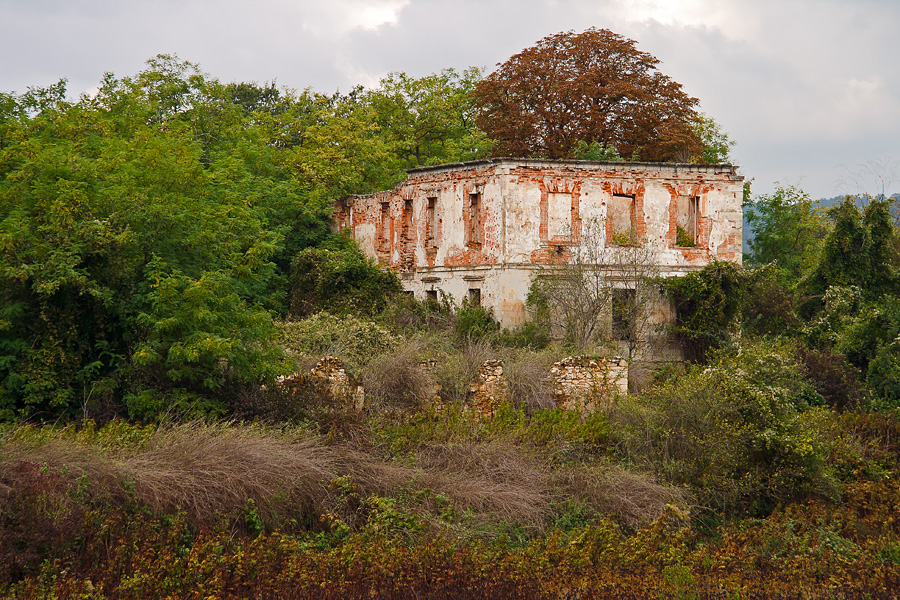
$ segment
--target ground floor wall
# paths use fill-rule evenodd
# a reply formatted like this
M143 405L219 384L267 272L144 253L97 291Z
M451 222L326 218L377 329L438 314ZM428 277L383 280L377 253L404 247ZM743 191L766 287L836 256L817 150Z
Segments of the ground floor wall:
M412 293L419 300L432 299L438 301L446 298L459 307L464 300L490 309L503 328L514 328L526 322L529 318L526 301L533 278L540 272L541 267L528 264L521 265L445 266L418 269L414 272L400 273L405 290ZM670 340L666 329L676 321L675 307L661 294L655 301L649 302L646 309L650 315L643 324L649 329L640 337L648 342L640 348L629 348L629 343L610 339L609 347L619 355L642 361L659 362L679 361L683 359L681 348ZM670 277L678 274L669 272Z

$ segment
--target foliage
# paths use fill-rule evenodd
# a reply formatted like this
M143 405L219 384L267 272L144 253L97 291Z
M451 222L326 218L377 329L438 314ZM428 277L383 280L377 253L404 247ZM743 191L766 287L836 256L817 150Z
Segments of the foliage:
M845 313L838 326L838 334L835 348L846 355L849 361L863 372L869 387L874 395L889 406L900 406L900 371L897 367L900 362L900 345L896 342L900 332L900 300L892 296L885 296L876 302L869 303L856 312Z
M580 139L573 153L574 158L578 160L599 161L621 162L624 161L613 146L604 146L601 142L595 141L589 144Z
M568 247L563 257L550 257L549 264L541 266L531 281L526 302L534 322L577 352L595 351L598 346L613 345L618 341L625 342L630 358L646 348L652 340L654 332L650 323L653 305L659 298L656 276L658 272L656 255L648 245L630 244L620 247L605 244L606 224L601 222L584 223L578 244Z
M379 317L380 321L393 331L408 336L453 330L455 316L452 298L444 293L439 300L418 300L411 294L401 294L396 296L386 309Z
M397 406L405 408L418 406L430 400L428 393L433 391L433 385L422 364L426 357L421 343L414 339L404 343L391 352L374 356L367 364L362 373L362 382L365 387L367 401L370 405L389 406Z
M292 224L321 222L324 207L305 203L305 187L292 176L289 156L267 143L262 126L244 117L222 85L176 57L159 56L134 78L105 78L96 96L69 103L61 100L34 105L34 92L13 99L21 109L4 124L4 144L0 159L0 305L0 403L5 411L43 418L72 414L98 399L184 388L192 394L262 379L274 372L276 355L266 349L273 330L266 310L284 306L278 260Z
M496 143L494 151L497 155L560 158L572 157L580 142L614 150L618 155L652 161L673 160L685 153L690 156L701 151L703 145L690 125L696 118L697 100L686 95L678 84L657 70L658 59L636 48L636 42L604 29L591 28L581 33L566 32L549 36L511 57L477 85L474 93L481 110L477 123Z
M456 313L456 317L454 325L454 330L458 340L463 341L469 340L479 341L492 335L499 331L500 325L494 318L492 309L470 303L465 298Z
M504 329L493 336L492 340L495 345L503 347L518 348L533 350L541 350L547 348L552 341L547 327L543 324L532 321L526 321L526 322L512 329Z
M825 401L830 407L842 411L858 408L867 394L865 388L860 379L860 370L849 363L846 356L826 350L807 349L801 346L798 350L798 356L805 366L807 378L813 386L816 392L823 397Z
M813 267L829 229L828 223L815 207L815 203L805 192L793 186L777 187L773 194L757 196L752 203L744 203L744 214L753 232L753 238L750 242L750 252L747 256L748 263L755 265L774 263L784 274L785 279L792 285Z
M742 308L741 323L741 330L743 334L767 336L795 336L801 333L803 326L797 314L795 296L783 270L779 269L774 262L763 265L754 265L746 269L748 276L746 292L747 298Z
M587 416L557 410L526 412L503 406L493 419L474 420L464 412L414 413L371 421L372 446L328 442L300 429L190 424L159 429L114 423L103 427L0 426L0 577L0 595L12 598L81 597L118 599L157 596L372 598L416 593L421 597L539 598L576 595L586 598L702 597L814 597L824 592L834 598L891 598L900 579L897 481L886 474L897 466L896 442L900 427L894 414L791 412L802 382L788 346L764 345L736 355L719 355L712 369L691 371L686 378L707 377L725 397L692 398L686 381L669 403L647 406L669 414L673 439L655 438L671 450L668 466L679 460L699 464L708 456L695 451L718 444L732 456L760 466L743 477L711 470L708 485L734 477L739 488L794 498L769 512L761 501L755 517L736 515L710 526L708 508L691 510L692 528L681 490L659 485L647 474L603 463L607 452L623 453L628 435L617 414ZM846 481L840 502L804 496L815 488L815 457L840 465ZM704 402L714 402L729 420L689 419ZM749 439L764 439L758 454L733 449ZM523 526L523 516L541 514L544 526ZM505 522L483 520L490 512L506 515ZM797 454L808 457L805 469L796 465Z
M872 199L861 214L853 199L848 197L841 204L829 210L829 215L834 221L834 227L826 239L818 262L799 287L805 297L801 310L802 314L809 316L821 309L826 291L833 286L856 286L861 290L864 300L874 300L886 294L897 294L899 282L896 270L896 257L893 248L896 237L886 200Z
M448 69L416 79L402 73L391 73L380 81L379 87L365 94L365 102L372 106L381 136L385 138L388 148L401 162L402 167L409 168L477 159L485 155L492 143L483 132L475 127L475 107L470 93L481 78L481 71L475 67L461 72ZM401 170L396 177L397 181L403 180L403 175Z
M834 494L834 484L826 466L827 449L812 420L804 417L803 412L823 400L805 379L802 364L797 361L791 345L768 343L745 344L738 352L713 354L708 367L695 366L685 374L645 393L622 402L611 414L611 431L627 457L651 468L665 481L690 486L700 498L702 506L728 510L765 512L777 503L809 496Z
M695 361L705 361L709 351L729 346L736 331L737 320L746 301L749 275L735 264L713 260L700 271L677 278L661 280L660 284L669 294L676 306L677 322L671 333L682 343L687 359Z
M690 158L692 162L711 164L725 164L731 161L730 153L735 144L712 117L701 113L693 120L693 129L703 146L702 152Z
M288 354L294 356L308 356L317 359L327 355L337 356L345 361L353 371L374 357L392 351L400 344L400 339L385 328L370 320L350 315L340 317L326 312L321 312L302 320L287 320L278 324L278 341Z
M364 315L374 315L385 309L391 296L399 293L402 288L398 275L390 270L382 270L374 259L367 258L355 243L347 241L347 247L336 250L321 248L307 248L296 255L291 264L290 307L292 316L303 317L324 310L337 314L354 313Z

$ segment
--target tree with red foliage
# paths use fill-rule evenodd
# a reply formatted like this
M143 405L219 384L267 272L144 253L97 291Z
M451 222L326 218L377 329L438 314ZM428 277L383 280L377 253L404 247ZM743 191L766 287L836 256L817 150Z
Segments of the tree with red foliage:
M696 110L698 100L683 93L682 86L657 70L658 58L636 49L636 42L606 29L591 28L581 33L565 32L549 36L512 57L478 85L474 93L482 110L477 125L497 142L494 151L497 156L527 156L553 158L572 158L579 142L598 143L607 148L614 148L620 156L647 161L685 161L698 158L704 147L693 127L699 116Z

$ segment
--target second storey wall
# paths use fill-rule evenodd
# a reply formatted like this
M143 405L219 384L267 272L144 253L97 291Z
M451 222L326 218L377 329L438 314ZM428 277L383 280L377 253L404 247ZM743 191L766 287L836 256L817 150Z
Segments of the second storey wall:
M741 182L730 173L663 166L577 168L519 161L513 163L425 173L411 178L393 191L345 199L336 206L335 219L338 228L349 228L365 253L402 272L416 272L441 267L537 265L564 258L579 244L599 244L612 250L626 243L650 247L664 275L699 269L713 258L735 262L741 261ZM679 246L678 229L683 225L693 230L694 246ZM693 220L686 214L696 210Z

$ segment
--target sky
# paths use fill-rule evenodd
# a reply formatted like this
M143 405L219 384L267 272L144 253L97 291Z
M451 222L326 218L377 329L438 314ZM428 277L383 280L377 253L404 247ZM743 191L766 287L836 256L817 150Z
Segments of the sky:
M321 92L347 91L358 83L373 88L382 76L395 70L419 77L447 68L485 67L487 71L544 37L563 31L606 28L632 39L660 60L659 70L679 82L736 143L731 156L758 195L772 193L778 185L795 185L817 198L853 193L900 192L900 19L900 0L253 0L0 0L0 91L22 93L30 86L46 86L66 77L72 96L94 90L106 71L121 77L137 74L158 53L176 54L223 82L252 81Z

